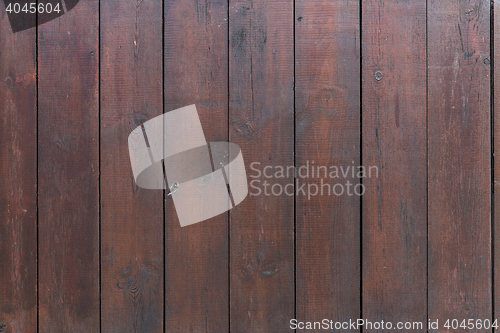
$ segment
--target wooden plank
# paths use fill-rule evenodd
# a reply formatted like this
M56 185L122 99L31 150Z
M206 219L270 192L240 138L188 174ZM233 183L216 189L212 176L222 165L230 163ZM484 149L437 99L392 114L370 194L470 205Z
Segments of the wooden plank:
M37 159L36 66L36 30L32 30L17 34L12 32L3 4L0 4L1 15L0 20L0 38L2 47L0 49L0 161L0 266L1 270L0 299L0 332L36 332L37 328L37 175L36 171Z
M164 107L166 112L192 104L196 104L207 142L216 141L228 141L228 57L227 50L228 30L227 19L228 5L227 1L205 1L189 0L165 2L164 23L164 70L165 74L164 93ZM169 196L165 202L166 230L165 314L165 327L172 332L228 332L228 225L227 214L221 215L206 221L181 228L172 200Z
M39 27L38 34L39 96L39 115L38 119L39 137L39 157L39 332L98 332L100 323L99 302L99 119L99 56L98 52L99 4L97 0L82 0L71 12Z
M362 228L363 263L362 270L362 306L363 318L372 321L385 321L395 329L398 322L420 322L422 327L412 326L412 331L425 332L427 328L427 232L426 87L426 0L392 1L377 0L362 2L362 53L363 99L362 103L363 165L370 169L375 166L379 177L374 173L363 181L367 191L363 197ZM382 331L366 325L365 330L369 332Z
M163 290L164 261L163 254L163 190L143 190L137 186L133 178L127 143L129 133L145 121L162 114L163 104L163 62L161 41L163 32L161 2L148 0L137 2L112 0L101 2L101 170L101 283L102 292L101 309L102 331L107 332L163 332L164 295Z
M297 0L295 21L296 41L296 165L300 168L309 165L333 167L360 165L360 64L359 1L348 1ZM333 193L333 186L340 183L345 190L348 181L355 183L352 179L332 179L323 175L309 179L297 178L301 183L321 185L321 180L330 186L330 191L326 186L323 194L309 198L300 192L296 199L296 289L297 293L296 316L299 321L312 321L316 319L329 318L335 321L355 320L360 317L360 196L346 194L337 196Z
M491 238L490 99L490 10L489 1L471 1L431 0L428 4L428 178L429 223L428 314L431 320L439 319L441 325L448 319L488 319L492 316L491 283ZM440 331L446 330L442 325ZM465 332L470 330L458 329Z
M249 178L253 185L247 198L237 207L230 212L230 274L231 332L289 332L289 319L294 318L294 217L293 174L288 178L266 178L262 173L263 167L271 168L293 166L294 143L293 46L293 0L283 0L270 2L264 0L231 2L230 14L230 140L241 147ZM264 190L265 180L275 187L275 195ZM290 182L292 195L279 194Z
M493 318L500 319L500 226L500 149L500 70L494 70L494 65L500 63L500 32L500 2L494 1L491 8L492 12L493 28L490 32L490 38L493 38L493 43L494 49L491 50L491 58L493 65L491 69L491 75L493 75L493 94L492 98L493 104L492 114L493 120L492 126L493 144L493 179L494 184L493 191L493 205L492 209L493 215L493 251L493 265L494 269L493 274L494 278L493 285L493 310L494 308Z

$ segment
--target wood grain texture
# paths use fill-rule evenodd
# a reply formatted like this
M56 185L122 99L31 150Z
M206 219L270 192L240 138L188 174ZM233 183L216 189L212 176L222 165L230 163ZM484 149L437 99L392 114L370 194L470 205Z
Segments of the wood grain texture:
M366 319L385 322L439 320L441 332L446 319L500 319L500 213L494 214L492 234L492 191L500 180L500 158L490 159L500 145L500 115L490 115L491 99L499 110L500 74L491 72L492 63L500 63L500 3L483 0L362 0L358 1L290 0L125 1L65 0L70 12L31 30L13 34L1 0L0 27L0 332L37 332L37 313L40 332L117 332L288 332L292 317L304 321ZM181 229L172 199L163 192L138 188L132 176L127 144L128 133L148 119L192 103L197 106L207 141L233 141L241 147L250 185L249 197L228 213ZM308 184L315 186L358 183L357 177L285 176L255 176L266 166L292 166L378 167L379 177L364 178L365 196L326 193L307 196ZM272 184L287 185L295 182L295 195L273 194ZM498 14L491 31L491 4ZM490 36L497 50L490 51ZM498 193L493 204L500 207Z
M491 288L491 223L490 114L490 10L489 1L442 1L430 0L428 4L428 154L429 259L428 314L430 319L438 319L443 322L447 318L484 319L492 316Z
M289 0L270 1L231 1L229 14L230 28L230 140L241 147L249 178L253 185L247 198L237 207L230 212L230 271L231 332L289 332L289 319L294 318L294 217L293 174L288 178L266 178L265 174L257 175L266 167L293 166L294 138L293 49L293 2ZM272 194L271 188L275 187L275 194L280 192L287 184L291 184L291 196L284 193L277 195ZM264 182L268 182L270 187L266 190Z
M207 142L216 141L228 141L228 48L227 1L210 0L202 2L195 0L165 2L164 23L164 69L165 73L164 96L164 108L165 112L193 104L196 105ZM166 232L165 315L165 327L167 332L225 332L229 330L228 297L228 224L227 213L196 224L181 228L172 200L169 196L165 202Z
M313 164L317 166L346 166L360 165L360 60L359 1L348 1L297 0L295 19L296 42L295 46L296 86L296 166L300 167ZM360 317L360 198L355 195L336 195L325 186L323 194L309 198L302 193L296 197L296 277L297 319L309 321L329 318L335 321L343 321ZM321 180L332 187L337 184L346 185L348 180L351 184L358 182L350 178L342 179L312 177L308 179L298 178L302 183L322 185Z
M127 143L128 135L145 121L162 114L163 67L162 46L163 27L162 22L162 2L149 0L139 1L109 1L101 2L101 140L101 281L102 295L101 304L102 332L163 332L164 297L163 288L164 279L163 234L163 190L143 190L137 186L133 178Z
M13 34L3 4L0 4L1 15L0 20L0 90L0 264L0 331L11 333L34 333L37 329L37 180L37 122L36 105L36 31L28 31L22 34Z
M41 26L38 31L39 99L38 117L39 139L38 145L39 161L39 332L98 332L100 319L99 306L99 115L98 101L99 93L98 15L99 14L98 0L82 0L71 12Z
M362 224L363 268L362 305L363 317L372 321L388 321L394 324L407 321L424 323L421 329L411 330L417 332L426 332L427 312L427 215L426 110L426 1L390 1L379 0L362 2L363 98L362 105L363 165L370 169L374 165L378 171L362 181L367 188L363 200ZM364 327L367 332L382 331L368 327Z

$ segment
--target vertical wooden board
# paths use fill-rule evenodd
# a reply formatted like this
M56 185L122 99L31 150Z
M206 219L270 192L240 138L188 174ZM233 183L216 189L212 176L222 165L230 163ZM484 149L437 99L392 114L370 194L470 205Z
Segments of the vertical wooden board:
M293 1L287 0L273 1L243 1L230 2L229 22L230 46L230 140L241 147L249 179L253 186L245 200L230 212L230 296L231 332L289 332L289 320L294 318L294 217L293 172L289 178L267 178L261 171L294 165L294 141L293 44ZM264 181L274 188L274 193L264 190ZM282 192L286 184L291 184L291 195Z
M101 304L102 332L163 332L163 282L163 191L141 189L136 185L133 177L128 149L128 135L145 121L162 114L163 67L162 48L162 2L149 0L127 2L129 1L110 0L101 3L101 192L101 283L102 293Z
M36 170L37 158L36 71L36 30L32 30L17 34L12 32L3 4L0 4L1 15L0 20L0 99L0 271L0 331L5 332L36 332L37 328L37 177Z
M490 32L490 2L482 0L472 1L431 0L428 4L428 196L429 213L428 315L431 320L439 319L441 324L440 331L446 331L443 325L446 319L487 319L492 316L491 285L491 234L490 107ZM480 331L460 329L456 331Z
M99 302L99 111L98 103L99 93L98 79L99 73L98 27L99 4L97 0L82 0L75 9L59 18L40 26L38 31L39 99L39 114L38 118L39 138L38 148L39 158L39 332L98 332L100 323Z
M494 237L493 241L494 259L493 264L494 270L493 274L494 278L493 285L493 310L494 308L493 318L500 318L500 152L500 70L495 70L494 65L500 63L500 2L494 0L491 7L492 12L493 28L490 33L493 40L494 49L491 50L491 54L493 66L491 69L491 75L493 75L493 122L492 132L493 138L493 159L494 176L493 199L493 216L494 220L493 227Z
M227 1L213 0L202 2L195 0L165 2L164 23L164 108L166 112L195 103L207 142L228 141L228 48ZM165 324L167 331L178 332L228 332L228 224L227 213L190 226L181 228L171 197L167 197L165 205L166 224L165 283Z
M362 228L363 263L362 270L362 306L363 316L366 320L391 322L394 330L398 322L419 322L423 325L412 327L412 331L425 332L427 319L427 218L426 65L426 0L392 1L377 0L362 2L363 98L362 104L363 164L369 172L363 182L367 189L363 197ZM365 331L381 331L367 325Z
M339 184L347 188L347 182L358 183L357 179L329 178L330 167L343 167L360 166L360 62L359 1L348 1L297 0L295 21L296 41L295 51L296 79L296 166L300 168L308 165L327 166L328 177L297 178L303 184L321 184L321 180L331 188L325 187L322 195L309 198L301 192L296 198L296 289L297 293L296 316L299 321L310 321L320 318L329 318L335 321L355 320L360 317L360 197L355 195L334 195L332 187ZM341 193L338 185L336 193Z

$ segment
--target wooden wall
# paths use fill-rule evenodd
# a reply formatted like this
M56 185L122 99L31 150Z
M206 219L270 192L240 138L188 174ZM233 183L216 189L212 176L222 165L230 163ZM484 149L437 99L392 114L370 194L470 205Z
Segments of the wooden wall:
M500 317L500 213L500 196L494 192L500 179L500 158L494 156L500 145L500 98L500 72L493 69L500 60L500 4L482 0L249 0L171 0L80 0L75 8L63 16L32 29L13 34L2 2L0 22L0 332L289 332L292 317L302 321L366 319L396 323L400 321L423 322L440 320L439 332L447 319L494 319ZM207 141L229 141L240 145L249 175L253 161L263 166L377 166L379 176L362 179L365 195L251 195L228 213L181 229L171 198L163 191L141 189L134 183L126 140L132 130L153 117L189 104L196 104ZM294 179L277 179L274 183L284 186L291 181L298 190ZM487 331L476 327L454 331Z

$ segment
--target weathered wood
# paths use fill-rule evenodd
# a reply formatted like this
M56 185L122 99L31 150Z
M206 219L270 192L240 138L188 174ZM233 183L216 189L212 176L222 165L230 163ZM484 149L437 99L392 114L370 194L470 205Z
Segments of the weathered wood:
M227 1L205 1L189 0L185 1L165 2L164 23L164 70L165 74L164 105L165 112L192 104L196 105L207 142L216 141L228 141L228 48ZM169 196L165 202L166 229L165 318L166 330L170 332L228 332L228 224L227 213L181 229L172 200Z
M14 34L11 29L8 18L5 14L5 8L0 4L1 15L0 22L0 196L0 330L4 332L36 332L37 328L37 154L36 74L36 31L32 30L19 34Z
M99 99L98 6L98 0L82 0L73 11L39 27L38 32L39 98L38 126L39 130L39 167L38 172L39 188L39 332L98 332L100 319L99 302Z
M486 319L492 316L491 285L492 281L491 240L490 98L490 1L472 1L430 0L428 4L428 189L429 224L428 271L428 314L430 319L438 319L443 325L446 319L458 318ZM441 325L440 331L447 330ZM458 329L464 332L471 330Z
M295 25L296 37L295 53L296 79L296 164L299 168L313 163L317 166L351 166L360 164L360 60L359 1L348 1L297 0L296 5ZM309 198L302 193L296 197L296 276L297 320L308 321L328 318L337 321L360 318L360 197L345 195L336 196L331 189L329 196L325 187L323 194ZM332 187L337 184L355 183L353 179L337 179L310 177L310 179L299 178L300 183L321 184L321 179Z
M414 332L427 332L427 220L426 101L426 1L362 1L363 102L362 107L363 165L369 169L373 166L377 168L378 178L375 173L363 180L367 192L363 195L362 230L362 263L362 308L363 316L366 320L391 322L394 326L399 322L422 322L422 328L412 327ZM384 331L364 327L367 332Z
M13 34L6 14L0 17L0 313L0 332L37 332L37 286L38 282L40 332L99 332L117 332L288 331L289 319L343 321L360 317L385 322L440 320L440 332L446 319L486 319L492 317L492 298L500 305L500 227L491 226L491 149L500 146L500 116L493 117L493 148L491 144L490 89L490 34L498 50L500 39L490 31L490 2L483 0L437 0L425 1L358 1L288 0L272 1L128 1L65 0L69 12L34 28ZM233 141L241 147L250 183L255 179L285 186L296 179L256 177L251 165L261 170L266 166L378 166L379 176L362 179L366 190L361 202L357 195L286 195L252 195L228 213L181 229L171 198L161 191L140 189L133 181L127 146L127 134L146 120L188 104L196 104L207 141ZM102 205L102 255L99 263L99 199ZM297 179L300 184L322 184L317 175ZM494 159L494 190L500 178L500 158ZM36 60L39 66L39 109L37 114ZM358 179L322 179L332 185ZM99 264L102 270L102 307L100 313ZM500 74L494 73L495 91L500 93ZM296 273L294 269L294 217L296 225ZM39 209L37 258L37 190ZM495 306L495 318L500 318L500 306ZM495 108L500 109L499 98L493 98ZM495 252L491 262L491 235ZM500 207L500 194L492 202ZM498 17L492 27L500 30ZM99 58L103 60L99 81ZM360 65L360 44L364 60Z
M493 138L493 166L494 170L493 205L492 209L493 215L493 248L494 250L492 263L494 268L493 277L494 275L493 288L494 293L493 298L494 309L493 318L500 318L500 69L494 70L494 64L500 64L500 2L494 1L492 4L492 9L493 29L490 33L490 38L493 38L494 49L491 50L491 58L493 66L491 70L491 75L493 75L493 115L492 132Z
M157 1L129 1L110 0L101 3L101 131L101 278L101 308L102 332L163 332L164 297L163 288L164 265L163 248L163 190L144 190L137 186L133 178L127 143L130 132L147 120L162 114L163 106L163 62L161 41L163 32L162 17L162 3Z
M241 147L248 174L248 181L254 185L244 202L230 212L230 246L231 332L289 332L289 319L294 318L294 216L293 175L289 178L266 178L263 174L257 175L265 167L294 166L294 143L293 44L293 1L287 0L273 2L259 0L231 2L229 17L230 49L230 139ZM292 195L265 193L264 181L283 189L287 184L292 183Z

